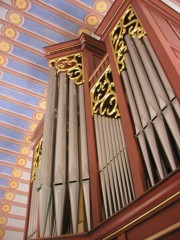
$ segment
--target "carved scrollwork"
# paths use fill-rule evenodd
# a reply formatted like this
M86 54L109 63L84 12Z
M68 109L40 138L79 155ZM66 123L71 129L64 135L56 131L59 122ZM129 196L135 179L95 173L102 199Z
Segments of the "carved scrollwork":
M119 73L120 72L125 68L124 55L125 54L127 50L127 46L124 39L125 35L128 34L132 37L135 37L142 38L146 33L143 28L139 20L136 15L134 9L131 7L133 6L129 6L122 16L121 18L114 28L110 34L110 41L111 41L114 54L118 68Z
M38 143L36 147L35 148L34 155L34 159L32 169L31 182L33 182L35 180L37 168L38 168L40 163L42 151L42 146L43 140L41 139Z
M81 53L77 53L77 54L66 56L49 60L49 66L54 65L56 69L57 73L61 71L66 72L66 73L70 80L72 80L78 85L82 84L84 82L83 75L82 58L82 57Z
M114 84L112 80L112 75L110 67L108 67L100 79L99 79L91 90L90 95L91 93L91 98L92 114L98 114L110 117L118 118L120 115L118 107L117 99L115 91Z

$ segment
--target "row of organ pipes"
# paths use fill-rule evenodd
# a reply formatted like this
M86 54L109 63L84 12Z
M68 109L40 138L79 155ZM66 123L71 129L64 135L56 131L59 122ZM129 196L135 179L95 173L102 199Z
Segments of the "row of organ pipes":
M163 179L169 172L173 171L177 168L178 164L180 145L180 136L178 123L180 114L180 107L172 89L161 65L146 35L141 40L136 37L132 38L128 35L125 36L125 41L128 47L128 51L124 56L126 69L121 72L121 76L125 87L134 124L135 132L143 157L150 182L150 186L152 186L159 180Z
M86 133L86 127L84 101L84 85L75 85L74 81L68 79L65 73L59 73L59 80L56 75L56 71L53 66L50 71L48 95L44 126L42 153L40 164L36 172L36 177L33 183L28 239L32 238L37 230L37 220L40 224L40 237L54 236L69 233L78 233L78 221L84 221L84 231L89 231L91 227L90 194L89 189L89 175ZM82 215L83 210L85 211L84 216L85 219L79 219ZM36 199L32 196L36 194ZM36 214L35 218L32 214Z
M49 85L43 137L42 157L36 175L33 185L28 235L28 239L34 237L37 230L37 220L40 224L40 237L54 236L69 233L77 233L79 220L81 213L83 207L84 210L84 221L86 226L82 231L89 231L91 226L90 181L88 162L86 130L86 125L84 99L84 84L78 85L73 81L68 79L67 75L61 71L57 76L56 70L53 66L50 71ZM132 38L126 34L125 41L129 50L124 55L126 67L120 72L120 79L122 79L127 96L134 127L134 131L146 170L147 182L148 187L154 186L158 181L163 179L170 172L174 171L179 164L180 137L178 123L180 112L179 104L157 57L146 35L142 39L136 38ZM102 197L104 219L107 219L127 205L135 199L135 195L131 173L128 157L128 152L126 148L121 121L121 117L115 118L94 113L93 115L98 159L99 175Z
M102 191L104 211L106 220L108 218L132 201L135 197L128 158L127 151L125 145L120 118L115 119L110 117L94 114L94 118L96 138L98 157L99 173Z

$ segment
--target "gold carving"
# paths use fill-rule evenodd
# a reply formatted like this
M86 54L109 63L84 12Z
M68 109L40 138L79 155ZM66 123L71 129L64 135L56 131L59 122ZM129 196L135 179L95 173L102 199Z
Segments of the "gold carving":
M113 30L110 34L110 41L111 41L114 54L116 61L116 62L118 69L119 73L120 72L124 69L125 65L124 59L124 55L127 50L127 46L124 39L125 35L129 34L130 36L134 38L135 37L142 38L146 33L143 28L139 20L136 15L134 9L133 10L132 6L129 6L122 16L118 23L116 25Z
M117 99L115 91L114 84L112 80L112 76L110 67L108 67L100 78L91 90L90 95L91 93L91 97L92 113L94 114L98 114L116 118L120 116L119 110L118 107Z
M56 69L57 73L60 72L66 72L66 73L69 78L69 80L71 80L73 81L78 85L82 84L84 82L83 75L82 59L82 55L81 53L77 53L77 54L67 56L54 59L50 60L49 61L49 66L54 65Z
M34 155L34 159L32 169L32 171L31 181L32 183L35 179L37 169L39 166L41 158L42 151L42 147L43 139L41 139L35 148Z

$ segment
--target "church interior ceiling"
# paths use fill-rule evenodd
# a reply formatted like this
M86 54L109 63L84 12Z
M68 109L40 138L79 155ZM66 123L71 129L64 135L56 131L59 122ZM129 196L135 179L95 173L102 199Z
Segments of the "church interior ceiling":
M5 239L10 240L22 239L24 229L30 177L32 158L32 148L31 137L33 133L44 114L46 106L47 84L49 71L47 62L44 56L44 52L43 47L50 45L75 39L83 32L92 35L115 0L0 0L0 239Z

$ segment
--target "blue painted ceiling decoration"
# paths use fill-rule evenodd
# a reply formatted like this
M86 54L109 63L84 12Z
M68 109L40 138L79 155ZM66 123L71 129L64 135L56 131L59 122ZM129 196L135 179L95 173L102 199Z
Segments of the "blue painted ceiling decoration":
M83 32L92 35L115 0L0 0L0 239L16 239L21 240L23 235L25 219L25 213L27 204L29 183L32 159L32 149L31 137L38 124L44 115L46 104L48 73L48 65L44 55L43 47L61 42L68 41L76 38ZM11 225L13 219L17 220L16 225ZM19 223L17 219L21 219L21 224ZM13 238L9 238L12 234Z

